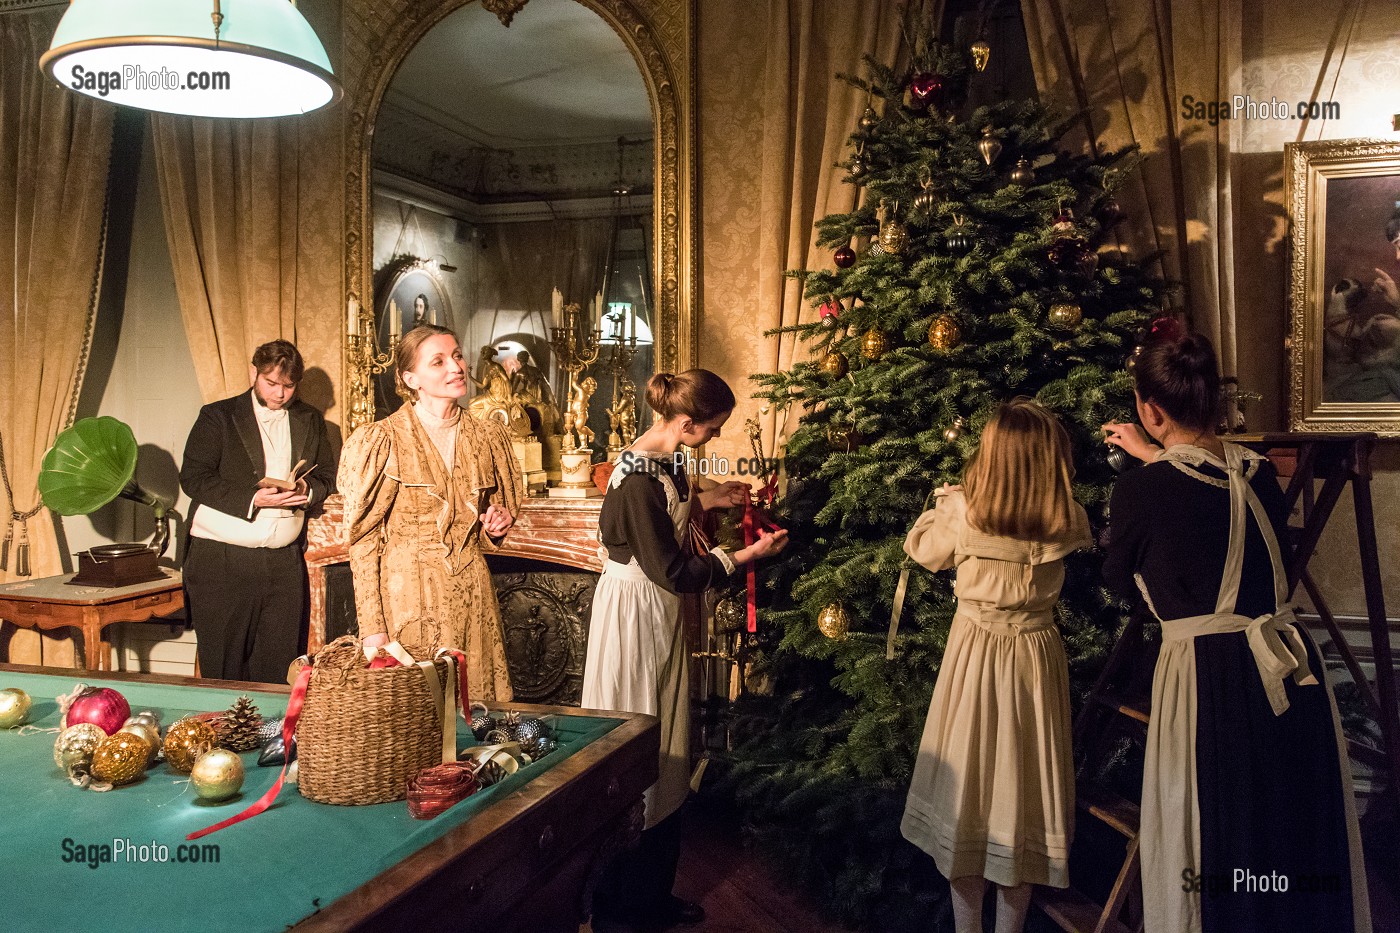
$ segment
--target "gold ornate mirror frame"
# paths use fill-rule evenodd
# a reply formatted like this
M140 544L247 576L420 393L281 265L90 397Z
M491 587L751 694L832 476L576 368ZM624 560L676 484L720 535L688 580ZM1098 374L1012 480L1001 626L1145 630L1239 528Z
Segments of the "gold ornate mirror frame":
M622 39L634 57L650 97L653 115L655 168L653 278L659 324L657 370L674 372L698 365L696 172L695 161L694 0L574 0L601 17ZM400 64L419 40L444 17L473 0L351 0L345 6L342 59L346 97L342 104L345 126L344 308L350 302L377 308L378 296L373 295L371 191L373 132L379 106ZM372 392L373 375L346 343L346 364L343 405L349 421L347 435L362 425L365 395ZM483 5L506 23L530 0L483 0Z

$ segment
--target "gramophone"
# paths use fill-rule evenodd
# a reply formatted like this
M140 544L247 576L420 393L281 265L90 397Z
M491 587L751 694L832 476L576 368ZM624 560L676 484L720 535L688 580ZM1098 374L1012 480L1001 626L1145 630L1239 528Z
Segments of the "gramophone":
M68 583L81 585L117 587L158 580L164 576L157 563L169 542L169 504L134 481L138 449L131 427L113 417L84 418L60 434L43 459L37 485L44 503L51 511L66 516L90 514L118 497L146 504L155 512L156 532L150 544L122 543L96 546L78 554L79 571Z

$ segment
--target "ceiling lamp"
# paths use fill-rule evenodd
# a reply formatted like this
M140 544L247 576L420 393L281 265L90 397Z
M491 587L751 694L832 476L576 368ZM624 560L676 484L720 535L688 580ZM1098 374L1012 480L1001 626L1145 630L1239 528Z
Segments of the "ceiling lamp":
M74 0L59 23L50 48L40 59L40 68L62 86L110 102L155 111L185 115L236 118L282 116L310 112L336 100L342 92L323 47L311 27L290 0Z

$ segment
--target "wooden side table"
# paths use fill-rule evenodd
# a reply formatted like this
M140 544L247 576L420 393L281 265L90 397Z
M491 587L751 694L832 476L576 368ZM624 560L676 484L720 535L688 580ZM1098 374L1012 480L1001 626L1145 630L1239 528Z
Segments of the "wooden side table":
M0 617L20 627L44 630L72 627L81 629L83 640L83 670L110 670L110 645L103 635L103 628L118 622L141 622L160 615L169 615L184 608L181 573L169 568L162 568L165 579L116 588L70 585L71 573L0 585Z

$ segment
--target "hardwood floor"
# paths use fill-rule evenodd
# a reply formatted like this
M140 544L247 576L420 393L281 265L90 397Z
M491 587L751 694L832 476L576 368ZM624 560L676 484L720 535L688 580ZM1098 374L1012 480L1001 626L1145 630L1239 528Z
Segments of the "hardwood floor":
M681 857L674 891L678 896L701 904L707 914L704 922L696 926L672 928L679 933L687 930L708 933L848 933L847 929L824 920L794 892L779 882L768 865L745 849L733 816L693 799L685 814ZM599 923L596 927L583 926L579 933L649 933L620 925Z

